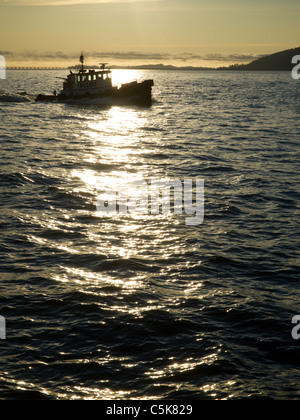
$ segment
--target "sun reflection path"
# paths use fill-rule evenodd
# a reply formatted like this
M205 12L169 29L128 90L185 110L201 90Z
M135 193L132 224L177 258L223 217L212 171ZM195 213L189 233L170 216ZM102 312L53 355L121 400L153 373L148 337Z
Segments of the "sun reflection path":
M114 69L116 70L112 70L112 78L113 84L117 86L121 86L121 84L128 83L135 81L139 82L143 80L144 78L144 74L142 71L138 70L134 70L130 69L131 70L121 69Z
M143 127L148 124L148 117L146 111L130 107L112 107L99 113L93 118L89 119L85 126L82 127L82 137L87 141L82 143L88 145L87 151L82 153L80 165L82 167L73 171L72 176L80 180L82 185L85 186L85 190L90 191L103 182L103 177L109 173L112 177L117 177L120 171L133 170L141 166L144 162L142 155L147 153L143 144L142 144L144 137Z
M140 111L131 108L123 107L111 107L106 113L104 119L102 115L98 120L90 121L87 126L87 134L95 140L102 140L104 139L108 142L113 143L116 139L123 139L123 144L125 141L130 143L137 128L141 126L144 122Z
M124 170L137 164L140 165L144 162L142 155L147 154L146 145L144 142L145 138L143 127L147 125L148 121L147 112L145 111L132 108L120 107L113 107L106 111L105 116L102 115L96 120L89 121L83 135L88 137L93 143L92 150L89 150L89 154L86 159L98 164L98 169L102 169L100 163L106 171L117 166Z
M119 261L121 266L127 267L128 272L135 267L141 277L131 285L130 290L137 290L142 279L149 277L149 273L155 271L157 259L164 262L182 253L182 239L174 231L174 225L180 223L173 214L164 215L147 213L139 215L129 210L127 214L120 214L117 210L111 214L102 215L97 212L98 195L116 190L116 182L126 174L126 187L129 191L129 199L136 200L134 186L139 179L147 180L161 176L159 166L148 157L161 148L160 130L152 125L151 110L134 107L112 107L103 109L94 110L84 119L81 127L82 141L82 151L79 164L72 172L72 178L76 178L76 194L87 198L94 206L93 218L88 226L84 225L86 239L80 249L91 254L106 255L109 261L113 260ZM127 75L122 75L128 80ZM89 194L84 196L82 192ZM91 213L90 209L85 213Z

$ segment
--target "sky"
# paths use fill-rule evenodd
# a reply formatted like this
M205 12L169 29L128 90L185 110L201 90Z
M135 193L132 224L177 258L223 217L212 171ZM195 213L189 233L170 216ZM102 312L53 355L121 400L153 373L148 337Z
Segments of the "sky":
M0 0L0 54L5 57L7 66L69 66L78 63L80 52L84 50L87 64L96 65L103 61L107 62L111 65L162 64L168 65L218 67L224 65L249 62L261 56L300 46L299 31L300 0L138 0Z

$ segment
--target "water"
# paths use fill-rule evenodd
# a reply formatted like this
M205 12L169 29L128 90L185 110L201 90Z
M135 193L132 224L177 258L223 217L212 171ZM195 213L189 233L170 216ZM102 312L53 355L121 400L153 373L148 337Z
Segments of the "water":
M6 318L6 339L0 341L1 355L0 389L2 399L179 399L299 398L299 343L291 337L291 318L299 313L299 184L300 84L287 73L144 71L114 71L113 80L117 82L154 78L154 103L152 108L87 106L36 103L32 100L37 93L48 93L59 87L64 71L24 71L7 71L7 80L0 81L1 159L0 315ZM125 172L143 177L200 178L205 180L205 219L200 226L186 226L184 217L175 214L138 217L130 215L99 216L96 211L97 193L96 188L103 178Z

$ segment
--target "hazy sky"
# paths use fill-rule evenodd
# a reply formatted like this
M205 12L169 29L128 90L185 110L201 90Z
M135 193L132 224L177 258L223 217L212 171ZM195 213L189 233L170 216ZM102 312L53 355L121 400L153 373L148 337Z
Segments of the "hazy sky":
M103 59L111 64L160 63L182 65L195 65L216 66L250 61L260 55L300 46L299 32L300 0L294 0L131 0L0 0L0 54L4 55L8 65L22 64L27 65L76 64L81 50L85 51L88 64L97 64Z

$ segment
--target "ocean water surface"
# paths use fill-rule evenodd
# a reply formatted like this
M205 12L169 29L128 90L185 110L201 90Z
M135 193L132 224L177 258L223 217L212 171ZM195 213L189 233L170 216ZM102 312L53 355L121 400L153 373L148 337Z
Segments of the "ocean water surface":
M113 81L117 84L133 80L154 79L154 105L149 108L70 104L34 103L35 95L58 89L65 71L7 70L7 80L0 80L1 165L0 170L1 211L0 314L6 321L6 339L1 341L0 399L196 399L239 399L244 398L299 399L299 341L292 339L292 317L300 313L299 284L299 191L300 84L285 72L147 71L113 70ZM146 178L203 179L205 184L205 214L203 224L187 227L184 216L174 214L137 216L116 214L109 217L97 214L97 188L106 177L117 177L124 172Z

